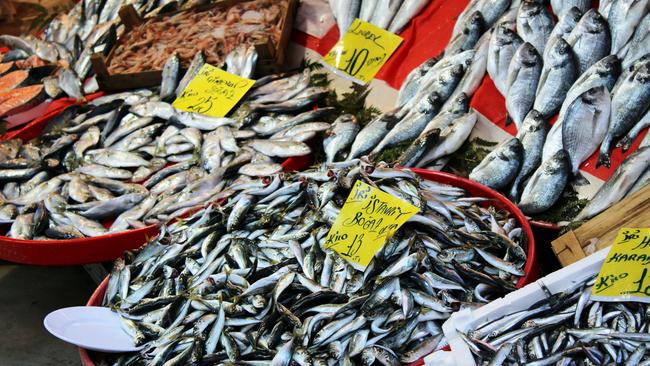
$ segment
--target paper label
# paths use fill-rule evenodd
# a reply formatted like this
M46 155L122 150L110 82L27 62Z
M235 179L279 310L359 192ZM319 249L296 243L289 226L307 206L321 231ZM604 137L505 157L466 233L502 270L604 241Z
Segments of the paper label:
M336 69L341 71L355 79L365 84L372 80L377 73L384 65L404 39L396 35L367 22L355 19L346 33L337 43L324 58L325 62Z
M370 262L375 254L394 233L411 217L420 210L411 204L360 181L357 181L329 232L325 242L325 248L334 250L342 257L351 263L357 268L365 268Z
M602 266L592 290L592 298L601 301L633 301L650 302L650 228L621 228Z
M225 117L232 108L240 101L250 88L254 85L255 81L241 77L237 75L229 73L221 69L205 63L196 75L181 94L173 103L174 107L181 110L203 114L215 117Z

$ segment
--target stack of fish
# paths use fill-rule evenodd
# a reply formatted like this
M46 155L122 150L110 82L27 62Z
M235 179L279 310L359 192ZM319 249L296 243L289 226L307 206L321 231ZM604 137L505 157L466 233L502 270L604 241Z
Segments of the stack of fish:
M328 93L328 89L308 87L311 73L307 70L293 75L272 75L258 81L241 108L240 118L216 118L178 110L163 100L174 99L205 61L199 52L185 75L181 77L178 58L172 55L166 66L159 96L146 89L101 97L82 107L76 106L67 109L48 124L37 141L27 143L17 140L3 142L0 160L0 179L3 183L2 220L14 222L8 235L24 239L69 238L99 235L160 222L186 213L194 207L227 196L221 189L238 174L250 176L266 176L282 172L281 159L310 154L312 150L305 142L330 128L330 124L317 120L331 112L332 108L309 109ZM245 73L253 70L231 59L231 66ZM113 221L108 230L101 224Z
M470 178L493 188L504 190L528 215L547 211L561 196L572 177L578 185L586 182L579 172L580 165L600 147L599 163L609 167L611 150L616 142L626 151L641 131L650 125L650 58L647 40L650 28L650 1L602 2L600 9L592 9L583 1L553 2L553 8L560 21L556 22L542 1L473 0L458 18L449 44L441 55L428 60L410 73L400 89L396 109L380 116L365 126L334 160L351 159L368 154L373 158L389 148L411 143L398 160L399 165L436 168L446 163L445 157L457 151L470 134L476 122L476 113L469 108L469 101L487 72L505 98L509 118L517 125L517 138L505 141L471 172ZM648 166L648 159L635 159L644 172ZM622 171L625 181L636 182L639 175L631 177ZM559 112L559 120L550 129L549 120Z
M649 309L647 304L636 302L602 302L590 299L595 277L581 283L577 287L552 295L528 308L505 316L480 325L467 334L460 334L474 355L477 365L570 365L574 364L619 365L646 365L650 360L647 345L650 340L647 315Z
M539 214L553 206L571 180L577 185L589 184L578 169L601 146L597 165L610 165L610 155L615 143L627 150L638 134L650 124L650 56L646 38L650 29L650 1L610 3L609 11L592 9L584 2L556 3L553 9L560 19L556 25L545 6L531 1L523 1L516 15L516 34L510 23L498 24L488 47L488 72L505 98L508 112L518 129L517 137L502 143L472 171L469 177L493 188L506 190L526 214ZM592 202L577 218L584 219L593 216L622 198L627 191L619 189L622 181L630 189L650 164L647 152L640 151L633 157L628 158ZM559 118L549 130L548 120L559 112Z
M163 227L158 238L148 243L135 255L129 254L116 262L107 285L104 303L119 314L127 331L134 334L136 344L145 346L141 352L120 356L114 364L190 364L291 365L371 364L396 365L415 361L446 345L440 326L450 313L461 308L473 308L513 290L524 272L527 239L512 217L502 211L478 204L489 199L468 196L463 189L418 179L411 171L372 166L356 161L328 165L289 176L276 175L266 179L237 179L224 190L233 192L231 198L220 208L209 207L184 220ZM362 180L411 203L420 209L379 251L365 270L359 271L326 245L327 234L357 179Z
M389 31L393 33L400 33L412 18L422 11L429 4L429 0L355 0L351 1L337 0L329 0L331 11L337 21L339 29L339 33L341 37L345 34L354 20L358 18L363 21L369 22L378 27Z

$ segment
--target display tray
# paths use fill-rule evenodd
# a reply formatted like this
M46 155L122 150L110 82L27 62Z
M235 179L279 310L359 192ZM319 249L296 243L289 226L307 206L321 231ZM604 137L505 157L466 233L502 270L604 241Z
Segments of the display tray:
M76 265L111 261L122 255L124 251L139 248L148 239L158 234L158 225L150 225L143 228L130 230L94 237L65 240L28 240L11 238L0 234L0 259L16 263L33 265L60 266ZM60 101L60 107L33 121L18 130L10 132L1 136L0 140L19 138L27 140L37 137L49 120L59 114L68 107L78 103L65 99ZM313 154L287 158L282 164L285 172L304 170L313 163ZM86 97L86 101L90 101L103 95L103 93L97 93ZM0 233L4 234L9 228L8 224L0 225Z
M528 256L526 264L524 268L525 274L516 285L517 288L521 288L535 281L539 276L539 268L536 262L535 245L534 239L531 227L522 212L511 202L501 194L491 189L469 180L447 173L422 169L412 168L408 168L425 179L462 188L466 190L470 195L486 197L492 199L484 203L506 210L512 214L523 230L528 239L527 246L527 252ZM105 291L108 284L108 277L106 277L94 292L86 304L86 306L101 306ZM96 366L88 350L79 348L80 356L83 366ZM424 365L424 358L408 365L412 366ZM309 156L296 158L309 159Z
M160 85L162 78L162 70L147 70L139 72L118 74L109 72L109 66L116 50L122 42L118 41L106 57L100 53L95 53L91 59L92 65L97 77L98 83L102 91L114 91L150 87ZM254 45L258 56L256 71L257 76L278 72L282 70L298 4L298 0L289 0L287 10L282 14L281 23L281 34L277 45L270 40ZM184 12L201 12L219 8L227 8L239 2L235 0L226 0L162 14L158 16L142 19L132 5L125 5L119 12L120 18L125 27L127 32L149 20L157 20Z

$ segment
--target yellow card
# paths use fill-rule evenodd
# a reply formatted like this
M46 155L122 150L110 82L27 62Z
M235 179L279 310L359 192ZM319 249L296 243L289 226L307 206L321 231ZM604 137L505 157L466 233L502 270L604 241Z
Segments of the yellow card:
M227 72L221 69L205 63L203 66L181 94L172 104L175 108L191 112L199 113L215 117L225 117L232 108L240 101L250 88L254 85L255 81L238 76Z
M376 252L380 250L384 243L389 238L411 217L420 210L409 203L358 180L354 186L346 201L329 232L325 242L325 248L334 250L345 259L352 263L356 268L364 268L369 264Z
M371 81L377 73L391 56L404 39L396 35L367 22L355 19L346 33L337 43L324 58L325 62L335 68L364 83Z
M650 228L621 228L602 266L592 290L592 298L602 301L635 301L650 302Z

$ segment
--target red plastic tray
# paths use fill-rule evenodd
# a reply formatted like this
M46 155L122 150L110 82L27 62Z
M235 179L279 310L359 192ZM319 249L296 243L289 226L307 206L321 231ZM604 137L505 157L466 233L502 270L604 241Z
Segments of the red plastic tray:
M0 236L0 259L21 264L56 266L75 265L111 261L122 255L124 251L138 248L146 242L147 239L158 234L158 225L151 225L144 228L120 232L96 237L65 240L23 240ZM38 136L47 122L68 107L79 103L72 99L64 98L54 102L46 114L36 119L19 129L2 135L0 139L21 138L27 140ZM297 171L306 169L313 161L313 155L307 155L289 158L283 162L284 171ZM103 95L103 92L86 96L86 101L90 101Z
M432 171L423 169L411 168L411 170L423 178L429 180L455 186L466 190L470 195L484 197L493 199L489 204L501 209L506 210L512 214L523 230L528 240L527 247L527 253L528 257L525 267L525 276L520 279L516 285L517 288L521 288L539 278L539 268L536 262L535 243L531 226L526 218L519 208L501 194L489 188L470 180L446 173L437 171ZM92 295L85 306L100 306L108 283L108 277L106 277ZM87 350L81 348L79 349L81 360L83 366L97 366L92 360ZM424 364L423 359L407 365L410 366L419 366ZM311 157L302 157L300 158L311 159Z

